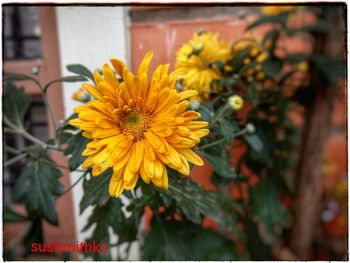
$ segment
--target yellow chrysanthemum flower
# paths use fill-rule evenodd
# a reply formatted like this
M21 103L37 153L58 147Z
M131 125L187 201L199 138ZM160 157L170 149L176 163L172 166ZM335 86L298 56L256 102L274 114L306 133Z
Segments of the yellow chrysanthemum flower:
M223 64L230 59L230 49L228 43L221 41L219 43L217 34L202 32L196 32L190 41L187 43L183 44L177 53L176 60L176 68L183 80L184 90L197 90L200 95L194 99L199 100L207 100L210 92L210 86L212 81L222 79L222 76L220 72L212 63L216 61L222 62Z
M272 6L263 6L261 9L261 10L264 15L276 15L283 12L295 11L298 7L299 6L294 6L282 5L276 6L270 5Z
M148 68L154 52L149 51L146 55L139 67L137 76L131 73L123 62L116 59L111 60L113 67L122 78L124 82L119 82L111 68L107 65L103 66L102 75L95 71L94 76L97 87L87 84L82 85L96 99L74 109L79 117L69 122L83 130L83 136L93 140L86 145L83 155L88 156L83 164L83 168L92 167L92 175L97 176L109 168L113 168L113 173L109 186L109 194L114 197L118 197L125 190L134 189L140 175L145 183L151 182L160 188L167 189L168 185L167 166L176 170L185 175L189 175L190 170L188 162L198 165L203 165L203 161L191 148L198 144L201 137L206 136L210 130L204 128L209 124L205 121L193 121L201 116L198 112L186 110L190 103L188 99L197 95L197 91L185 91L180 93L175 90L176 77L174 73L168 74L169 65L160 65L155 71L150 81L148 79Z
M266 43L263 45L261 37L250 34L246 34L242 39L233 44L231 51L234 58L236 56L244 50L248 50L247 56L243 60L243 64L246 68L242 74L243 77L247 77L252 76L256 78L254 79L260 80L264 79L266 75L263 71L262 63L268 58L268 47L270 43Z

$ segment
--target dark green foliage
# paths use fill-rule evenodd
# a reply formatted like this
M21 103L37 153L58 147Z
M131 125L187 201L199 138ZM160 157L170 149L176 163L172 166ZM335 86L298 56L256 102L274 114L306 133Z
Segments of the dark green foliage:
M233 178L237 175L236 174L230 162L227 161L218 156L213 155L206 153L205 152L205 156L212 166L215 172L219 175L224 178Z
M109 198L108 189L109 182L112 174L112 169L108 169L108 170L98 176L95 177L93 176L89 179L84 178L83 185L84 191L84 195L81 200L79 205L80 207L80 214L82 214L88 206L93 205L95 205L108 199Z
M27 220L28 220L28 218L22 215L21 215L14 211L10 208L6 206L3 209L3 221L6 222L23 222Z
M80 64L71 64L66 67L68 71L72 72L73 73L78 74L82 76L84 76L88 78L93 81L94 81L93 75L91 71L87 68L84 66Z
M32 147L26 151L30 157L30 160L26 168L20 175L15 185L15 198L24 202L31 217L45 217L51 224L58 225L55 203L55 198L59 196L63 191L63 186L59 181L59 179L62 175L50 157L49 157L44 149L37 147Z
M70 155L69 162L69 167L71 171L72 171L76 169L85 161L86 157L81 155L83 154L81 153L85 150L87 143L91 140L89 140L82 136L82 132L80 132L70 137L67 142L68 145L64 152L65 155Z
M229 232L237 234L239 231L237 227L235 211L240 211L240 206L232 200L216 191L209 191L205 190L199 185L188 179L173 175L170 179L169 187L168 191L164 191L161 196L166 198L164 203L171 204L169 199L174 199L184 215L185 215L187 219L195 223L201 223L203 216L207 216L226 228ZM225 202L230 199L229 203Z
M22 88L16 88L11 81L6 83L5 96L6 96L4 100L3 101L4 118L5 118L17 127L21 127L25 114L27 111L31 100L29 96L25 94L24 89Z
M24 256L30 255L32 252L31 253L32 244L35 243L39 244L44 242L42 219L40 218L36 218L34 219L33 219L29 226L29 227L24 236L23 241L23 245L25 249L24 252Z
M218 234L210 230L201 228L201 227L186 220L179 221L173 220L167 220L160 216L155 216L152 221L152 230L146 237L143 249L143 260L165 260L170 261L174 260L178 261L187 260L232 260L243 259L235 251L235 245Z
M118 244L128 241L130 242L136 239L137 229L137 225L135 224L139 222L135 219L135 215L132 215L127 219L122 209L123 205L120 199L110 198L103 203L96 205L90 217L89 217L87 225L84 227L83 231L87 230L94 226L93 232L91 236L88 240L89 244L94 242L101 244L110 244L110 235L109 228L111 227L114 233L119 236L118 240ZM111 260L110 249L108 246L107 253L92 253L93 258L96 260Z
M284 27L287 21L288 16L290 12L283 12L278 15L274 15L262 16L257 19L246 28L246 30L249 30L264 24L269 23L275 23L280 25Z
M262 177L257 185L251 188L250 193L250 197L251 215L253 219L258 225L258 229L262 240L267 244L272 244L276 242L281 233L281 228L288 226L289 220L289 215L287 211L280 202L278 194L278 190L274 184L268 176Z

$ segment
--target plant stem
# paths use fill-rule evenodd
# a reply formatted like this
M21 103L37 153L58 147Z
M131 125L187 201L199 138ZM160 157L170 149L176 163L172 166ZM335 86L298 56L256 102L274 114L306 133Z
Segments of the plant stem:
M89 170L86 170L72 185L65 190L64 190L60 196L60 197L62 196L66 193L73 189L84 177L88 174Z
M22 128L16 126L12 123L5 117L4 118L4 122L8 127L9 125L10 129L5 127L4 132L18 134L22 135L22 136L31 141L41 146L46 149L53 149L59 151L63 151L59 147L55 145L51 145L44 142L38 139L32 135L30 134Z
M197 148L201 150L207 148L223 143L225 140L226 139L221 139L219 140L199 147ZM246 128L243 128L243 129L239 131L233 135L233 138L243 135L248 132L247 131Z
M17 155L21 153L22 152L10 146L6 145L5 146L4 148L5 150L6 151L13 154Z
M218 140L214 142L198 147L198 149L202 150L203 149L208 148L222 143L226 140L222 139L219 139L221 140Z
M227 103L218 113L209 125L208 128L209 128L215 123L219 120L225 111L229 106Z
M23 154L20 154L9 160L8 160L4 163L4 167L7 167L15 163L23 158L27 156L27 154L25 153L21 153Z
M52 109L48 101L46 94L46 90L41 84L39 80L38 79L35 81L39 88L41 92L44 102L45 105L48 110L48 112L50 116L52 123L54 131L54 133L56 133L57 127L57 123L55 114L54 114ZM57 145L57 139L55 134L54 139L56 147Z
M21 135L27 139L37 144L38 144L44 148L47 148L48 145L35 137L25 131L21 129L15 129L17 130L11 129L5 129L4 132L16 134L20 134ZM7 125L6 121L5 122Z

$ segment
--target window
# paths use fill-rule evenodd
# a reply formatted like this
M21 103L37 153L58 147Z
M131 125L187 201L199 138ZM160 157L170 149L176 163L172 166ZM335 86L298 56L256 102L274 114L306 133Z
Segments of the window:
M3 27L4 41L3 45L4 49L3 56L3 60L21 60L36 59L41 57L40 29L37 8L34 6L3 6Z

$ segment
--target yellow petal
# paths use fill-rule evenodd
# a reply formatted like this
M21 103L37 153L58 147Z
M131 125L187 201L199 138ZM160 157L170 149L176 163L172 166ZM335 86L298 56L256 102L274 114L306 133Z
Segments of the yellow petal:
M187 160L196 165L200 166L204 165L204 163L200 157L193 151L190 149L178 149L179 153L181 153Z
M102 69L103 74L105 79L111 86L115 88L119 87L119 82L116 77L114 73L110 67L106 64L105 64Z
M85 83L81 85L83 86L82 87L88 91L91 95L100 100L102 100L102 96L103 96L99 90L95 87L89 84Z
M110 180L109 185L109 195L113 197L119 197L122 193L124 190L124 185L123 180L116 181L112 180Z
M147 75L149 66L151 60L153 56L153 51L151 50L152 51L148 51L145 56L138 69L138 75L140 76L144 73L146 73Z
M123 78L123 69L126 68L126 64L123 62L115 58L113 58L109 61L111 61L113 67L119 75L119 76Z
M129 190L130 189L134 188L130 186L136 184L138 175L137 174L132 172L126 166L123 177L124 181L124 187Z
M97 86L98 85L99 85L100 82L103 81L103 78L97 70L95 70L93 74L94 80Z

